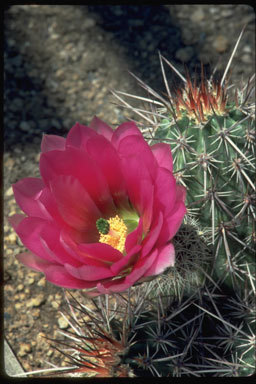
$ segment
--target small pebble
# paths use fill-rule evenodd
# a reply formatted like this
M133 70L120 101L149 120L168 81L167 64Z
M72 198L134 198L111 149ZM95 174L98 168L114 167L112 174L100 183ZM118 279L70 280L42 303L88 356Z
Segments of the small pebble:
M45 333L41 332L38 333L36 338L38 343L44 342L45 341L45 337L46 337Z
M245 45L243 48L243 52L246 53L251 53L252 51L251 47L249 45Z
M59 38L61 36L58 34L54 33L50 35L50 38L53 40L55 40Z
M194 22L199 22L203 20L205 16L205 15L202 9L198 8L200 9L198 9L192 13L192 15L190 17L191 21Z
M11 209L9 213L9 216L11 216L17 213L18 212L14 209Z
M14 159L10 158L8 158L4 163L5 167L12 169L15 163Z
M26 304L27 307L38 307L45 302L45 299L44 294L39 294L38 296L29 300Z
M178 59L182 62L186 63L186 62L190 61L193 56L194 52L194 49L192 47L188 46L189 47L182 48L177 51L175 56L176 56L177 60Z
M60 306L60 304L55 301L52 301L51 304L54 309L58 309Z
M23 303L15 303L15 308L16 310L20 310L24 305Z
M213 46L217 52L222 53L226 51L228 47L229 43L227 38L225 36L221 35L220 35L216 37L213 43Z
M36 153L35 160L37 162L39 162L40 158L40 154L41 155L39 152L37 155Z
M30 344L26 343L21 343L20 346L18 353L18 356L22 357L26 355L26 354L31 352L32 351L31 346Z
M55 299L58 300L62 300L63 296L62 294L58 293L55 294Z
M8 242L12 244L15 244L17 239L17 237L15 233L11 233L9 236L8 235L6 239L7 241Z
M231 9L225 9L227 10L223 10L221 13L221 16L224 17L229 17L233 15L233 10Z
M46 282L45 277L43 277L38 281L37 285L39 286L43 286L43 288L46 284Z
M32 311L32 315L34 319L35 319L39 318L40 314L40 309L35 309Z
M34 282L35 281L33 277L29 277L26 281L29 285L32 285Z
M250 64L252 61L251 55L247 54L246 54L241 57L241 61L246 64Z
M22 131L29 132L30 130L30 125L27 123L29 122L23 121L20 123L20 128Z
M12 196L13 195L13 191L12 187L9 187L5 193L5 196L8 197Z
M18 292L19 291L22 291L24 289L24 285L23 284L19 284L17 287Z
M209 7L210 14L211 13L213 14L218 13L218 8L214 7Z
M198 38L194 32L191 29L185 28L182 31L182 39L185 45L195 44L198 40Z
M61 329L67 329L69 326L69 322L68 324L67 320L62 317L61 316L58 320L58 324Z
M28 362L24 361L26 362L22 362L22 365L25 371L31 371L31 366Z

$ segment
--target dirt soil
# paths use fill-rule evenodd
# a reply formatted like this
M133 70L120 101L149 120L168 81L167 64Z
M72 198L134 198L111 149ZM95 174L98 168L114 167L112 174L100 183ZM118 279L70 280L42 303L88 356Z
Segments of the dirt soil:
M49 368L48 362L61 366L65 364L59 353L49 346L43 336L58 338L58 329L69 329L68 324L62 320L59 311L64 308L63 290L46 282L43 275L29 270L16 261L15 255L26 250L6 220L8 216L19 212L10 185L25 177L39 177L38 165L42 133L65 135L76 121L86 125L96 115L114 127L128 119L138 119L131 111L114 105L110 90L113 89L146 96L128 71L132 72L156 90L164 91L158 55L158 50L184 74L183 62L192 74L196 66L203 62L208 73L219 61L220 74L225 66L243 26L247 26L233 63L232 80L237 83L253 74L255 62L255 14L253 8L245 4L233 5L212 5L127 6L17 5L6 7L4 22L4 123L5 131L4 156L4 334L25 371ZM168 74L171 83L177 81L170 70Z

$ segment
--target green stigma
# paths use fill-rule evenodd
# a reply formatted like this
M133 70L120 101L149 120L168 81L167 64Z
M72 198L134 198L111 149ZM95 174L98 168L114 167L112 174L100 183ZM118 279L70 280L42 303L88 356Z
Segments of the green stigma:
M110 226L107 220L103 218L101 218L96 221L96 226L99 232L99 233L106 234L104 235L108 234L110 227Z

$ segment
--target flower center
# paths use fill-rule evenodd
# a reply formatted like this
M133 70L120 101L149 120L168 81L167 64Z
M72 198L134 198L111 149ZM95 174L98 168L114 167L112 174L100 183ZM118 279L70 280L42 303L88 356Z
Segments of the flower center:
M100 237L99 242L107 244L118 250L122 253L123 253L125 245L126 238L127 232L127 227L122 219L117 215L116 216L108 219L108 220L101 218L97 220L96 225L97 228L100 234Z

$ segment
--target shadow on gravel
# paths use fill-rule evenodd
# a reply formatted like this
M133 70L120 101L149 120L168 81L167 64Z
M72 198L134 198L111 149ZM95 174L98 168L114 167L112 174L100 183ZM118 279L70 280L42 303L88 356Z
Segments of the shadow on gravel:
M78 6L87 18L89 12L96 20L99 27L108 34L112 34L114 42L120 47L120 55L124 55L131 71L158 92L166 92L162 76L158 53L159 52L183 72L184 66L175 56L178 49L186 47L182 42L180 29L174 24L168 9L163 6L110 6L91 6ZM10 46L10 42L6 38L4 42L5 57L4 62L5 76L4 80L5 88L5 118L4 122L5 128L5 150L11 150L20 143L39 142L43 133L60 134L66 134L67 130L63 129L63 117L57 108L52 108L47 102L47 95L44 89L43 81L39 77L33 78L30 74L33 70L33 61L26 60L24 56L19 50L19 45ZM200 65L195 49L192 56L186 64L190 73L194 73L196 67L198 72ZM181 79L165 66L170 87L179 85ZM98 70L96 61L94 70ZM104 55L108 54L107 47Z
M4 39L4 150L12 152L15 148L27 143L34 144L38 149L43 133L60 134L67 133L62 129L63 123L61 117L56 115L56 110L50 107L47 102L47 97L42 89L44 89L42 81L37 77L32 77L29 73L33 68L33 63L25 59L16 47L10 46L7 39Z
M97 6L90 5L87 9L95 15L100 26L104 31L113 33L115 42L124 48L128 60L134 74L139 77L150 86L156 90L161 91L165 91L160 65L158 53L159 52L170 61L184 73L184 64L175 57L176 52L182 48L188 48L183 44L179 27L173 23L169 10L164 5L156 6L133 6L129 5L119 6ZM186 67L192 75L196 69L200 68L200 63L197 57L197 52L195 49L186 63ZM178 76L168 69L168 78L172 80L176 86L181 83ZM205 68L207 74L210 71L207 65Z

